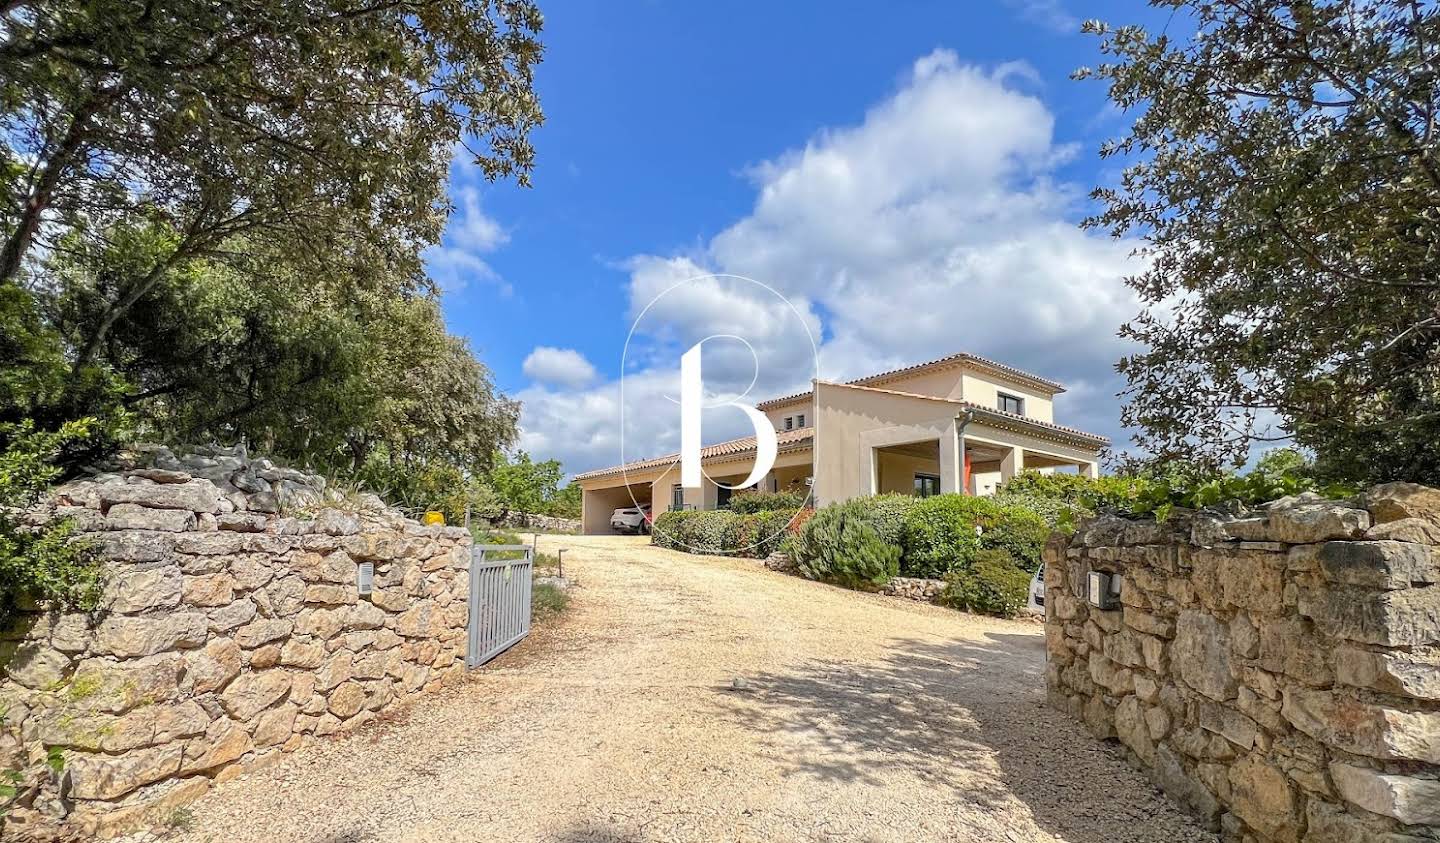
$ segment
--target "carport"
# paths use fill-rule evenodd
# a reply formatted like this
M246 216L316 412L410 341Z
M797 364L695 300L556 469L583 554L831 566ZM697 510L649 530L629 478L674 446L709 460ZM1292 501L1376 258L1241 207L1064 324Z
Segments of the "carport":
M650 481L625 485L622 478L616 478L617 485L594 489L584 489L582 493L582 527L585 534L607 534L611 532L609 521L611 514L615 509L651 502L652 488Z

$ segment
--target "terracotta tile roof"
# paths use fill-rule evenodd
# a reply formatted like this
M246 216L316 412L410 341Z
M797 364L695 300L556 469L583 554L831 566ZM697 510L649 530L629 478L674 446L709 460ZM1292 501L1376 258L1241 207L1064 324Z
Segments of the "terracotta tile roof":
M892 379L914 375L929 369L947 365L967 363L1005 375L1029 384L1043 391L1050 391L1056 394L1065 392L1064 386L1057 382L981 356L964 353L957 353L940 358L848 381L850 385L870 386ZM809 396L809 390L765 401L757 405L757 409L766 410Z
M674 453L660 457L630 462L623 465L598 469L575 475L576 481L611 476L622 473L635 472L677 464L680 454ZM703 460L727 456L741 456L755 451L756 439L753 435L719 443L702 448L700 453ZM813 437L813 428L807 427L794 430L776 432L779 453L803 450L808 447Z

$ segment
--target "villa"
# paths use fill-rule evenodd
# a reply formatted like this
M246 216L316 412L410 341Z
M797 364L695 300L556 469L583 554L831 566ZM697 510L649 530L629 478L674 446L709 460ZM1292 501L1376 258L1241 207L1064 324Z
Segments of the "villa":
M896 493L924 496L951 491L983 496L1023 469L1050 471L1065 467L1095 477L1099 452L1108 442L1107 438L1054 423L1053 396L1065 391L1061 384L982 357L963 353L842 383L815 380L810 391L766 401L757 406L775 426L779 448L773 470L758 483L764 491L812 490L817 507L865 494ZM655 516L670 509L714 509L727 503L732 489L749 474L755 452L754 436L713 444L701 450L706 479L702 488L685 490L680 484L679 454L637 461L576 475L582 491L584 532L609 533L609 516L615 508L650 503Z

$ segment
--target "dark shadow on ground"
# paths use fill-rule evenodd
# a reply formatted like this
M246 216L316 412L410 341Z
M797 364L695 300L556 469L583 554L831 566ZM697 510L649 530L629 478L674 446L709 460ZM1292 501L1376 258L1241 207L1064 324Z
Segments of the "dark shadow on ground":
M1118 840L1184 842L1216 840L1130 766L1118 747L1095 740L1082 726L1044 703L1044 640L1039 636L991 633L981 640L895 640L883 660L864 664L815 660L792 672L746 675L746 688L716 693L717 714L773 737L777 748L793 743L788 737L802 734L828 751L785 756L786 774L875 785L888 768L899 768L953 792L956 799L984 808L1015 807L1018 799L1040 828L1071 843L1111 843Z

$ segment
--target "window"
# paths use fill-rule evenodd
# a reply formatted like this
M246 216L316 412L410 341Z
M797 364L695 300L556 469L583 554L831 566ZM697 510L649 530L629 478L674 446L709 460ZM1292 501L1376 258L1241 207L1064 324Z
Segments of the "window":
M672 492L671 509L676 511L684 509L684 491L682 485L676 484L672 486Z
M1024 415L1024 402L1022 398L1004 393L997 393L997 401L998 409L1004 412L1012 413L1018 415Z
M785 417L784 422L784 429L788 431L794 429L794 417Z
M734 489L724 486L717 485L717 508L723 508L727 506L731 499L733 494Z
M798 428L805 428L805 417L802 413L795 418L797 419L796 426Z
M940 479L938 475L922 474L918 473L914 475L914 494L918 497L927 497L940 494Z

